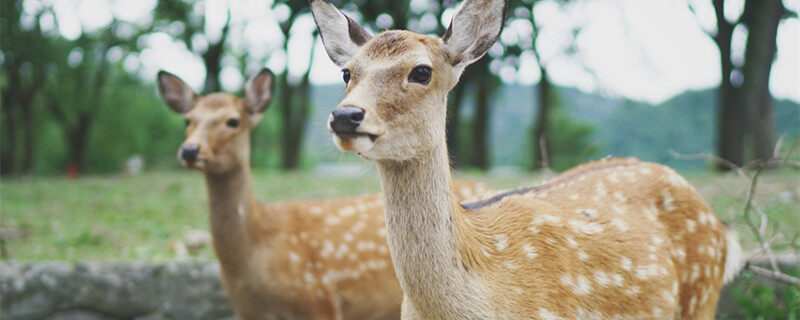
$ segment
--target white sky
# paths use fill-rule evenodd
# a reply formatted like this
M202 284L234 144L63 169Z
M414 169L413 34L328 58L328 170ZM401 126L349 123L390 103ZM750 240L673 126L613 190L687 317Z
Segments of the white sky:
M712 40L703 32L703 28L714 29L714 15L709 0L688 0L696 4L699 20L687 9L686 0L585 0L565 9L547 1L537 6L534 11L542 30L539 44L553 80L560 85L577 87L586 91L599 91L607 94L658 103L686 90L714 87L720 82L718 52ZM286 15L286 9L271 10L272 0L209 0L199 9L206 13L208 23L205 30L209 38L216 39L225 20L224 13L230 2L232 27L229 39L234 52L249 52L248 71L252 73L264 65L280 73L288 63L290 74L297 75L307 67L311 46L311 33L315 27L310 16L301 17L291 32L288 55L276 49L280 48L283 39L275 20ZM113 16L126 21L141 22L150 21L156 0L50 0L55 7L59 32L67 38L77 38L82 30L93 30L107 25ZM144 39L147 48L138 55L125 58L126 69L139 72L146 79L154 79L158 69L165 69L180 76L198 90L206 74L201 59L193 54L180 42L172 39L166 34L154 34ZM770 81L770 89L775 97L800 101L800 23L796 18L781 22L777 39L778 51ZM316 84L341 83L341 73L317 43L310 80ZM500 65L495 68L505 82L538 83L539 75L534 56L527 54L521 58L519 71ZM222 83L225 90L237 90L244 82L234 60L223 60ZM562 54L572 26L582 26L582 32L577 40L579 51L574 57ZM507 27L502 37L502 41L511 41L523 35L524 23ZM741 11L742 0L730 1L725 14L734 19ZM783 0L786 6L797 11L799 0ZM747 32L738 29L734 41L742 42ZM26 11L39 5L40 1L25 1ZM193 46L204 46L208 39L195 39Z

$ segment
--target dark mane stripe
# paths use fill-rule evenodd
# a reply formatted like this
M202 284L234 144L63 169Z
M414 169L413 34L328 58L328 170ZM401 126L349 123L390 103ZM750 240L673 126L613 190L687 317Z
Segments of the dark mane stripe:
M594 172L607 169L616 168L641 164L641 162L629 162L625 163L617 163L604 165L600 165L582 170L573 174L568 175L555 180L549 181L545 183L533 186L514 189L503 192L484 200L468 203L462 203L461 207L467 210L473 210L492 205L500 201L509 196L525 194L531 192L538 192L551 187L556 184L576 179L578 177L586 174L590 172Z

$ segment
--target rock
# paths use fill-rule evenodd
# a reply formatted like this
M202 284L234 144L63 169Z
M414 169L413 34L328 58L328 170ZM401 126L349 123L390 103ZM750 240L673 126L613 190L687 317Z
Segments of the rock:
M214 319L233 318L234 314L222 291L218 275L219 269L217 262L202 260L179 260L158 264L139 262L99 263L37 262L6 261L0 262L0 282L2 293L0 312L6 320L25 319L71 320L76 319L100 320L110 319Z

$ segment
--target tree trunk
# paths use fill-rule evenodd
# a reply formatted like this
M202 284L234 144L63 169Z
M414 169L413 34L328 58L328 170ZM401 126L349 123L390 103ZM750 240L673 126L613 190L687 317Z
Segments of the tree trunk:
M74 128L70 132L68 136L69 152L69 159L71 164L74 164L79 172L83 172L86 165L86 156L91 124L92 124L91 117L83 113L79 118Z
M281 133L281 167L285 169L291 166L296 148L293 142L294 140L292 137L293 132L292 111L294 91L288 79L289 75L288 66L282 77L280 86L281 90L280 97Z
M206 52L202 54L202 56L206 70L206 76L202 93L205 94L221 91L220 79L221 67L221 59L224 52L224 48L230 28L230 10L227 13L227 20L221 31L220 39L215 43L210 43Z
M16 117L15 112L19 107L18 97L20 90L20 82L19 69L17 65L12 65L11 61L6 61L5 69L9 78L6 89L2 94L2 111L3 117L2 121L3 129L3 136L0 140L0 174L5 175L10 175L15 173L16 151L17 134L16 123L19 119Z
M1 140L2 142L0 152L0 173L4 176L14 174L15 165L14 164L16 152L16 142L17 140L15 123L17 119L14 116L14 106L5 101L4 101L2 106L3 122L3 136ZM6 100L4 94L3 101Z
M21 108L23 128L23 141L22 145L23 149L22 160L20 168L20 172L24 175L31 175L35 166L35 143L36 141L35 136L36 130L32 99L32 98L26 98L26 104Z
M462 79L450 93L451 99L449 99L448 112L448 120L446 126L446 134L449 153L451 163L454 167L458 167L464 164L463 154L460 149L458 136L459 132L460 122L461 106L465 92L466 79Z
M746 113L744 104L739 100L739 88L734 86L731 79L734 68L731 58L731 49L732 35L735 25L727 21L724 16L724 0L713 0L717 23L717 33L713 38L720 52L721 82L717 92L718 103L717 114L717 150L718 156L740 166L744 164L744 142L746 123ZM728 170L731 168L718 163L717 170Z
M482 170L486 170L490 167L488 147L489 100L493 90L491 82L491 79L485 79L493 76L488 69L488 65L489 61L488 57L485 57L477 62L475 68L480 68L479 73L475 78L476 80L475 85L477 90L475 104L475 111L473 116L472 129L472 133L473 137L472 142L473 148L471 165Z
M310 112L310 96L311 92L310 81L310 73L314 58L313 53L316 47L316 33L312 37L312 42L311 53L309 57L308 68L303 76L299 85L295 90L294 94L299 98L295 106L290 106L289 115L290 123L286 143L286 147L282 161L282 168L290 170L297 169L300 165L302 150L307 119Z
M772 102L772 97L769 91L769 78L776 51L776 40L778 24L786 11L781 0L748 0L745 5L745 9L742 19L748 29L748 35L745 54L745 64L743 68L744 81L742 87L742 97L750 122L750 131L753 136L755 159L767 160L772 157L774 136L774 118Z
M548 141L550 135L549 128L549 116L552 105L552 88L546 69L540 66L541 79L536 89L537 90L538 106L537 116L532 137L532 145L534 152L534 168L544 168L548 166L548 161L550 147Z

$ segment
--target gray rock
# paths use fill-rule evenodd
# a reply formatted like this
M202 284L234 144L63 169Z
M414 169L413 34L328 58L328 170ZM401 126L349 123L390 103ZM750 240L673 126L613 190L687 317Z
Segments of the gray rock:
M233 318L234 314L222 290L218 275L219 267L215 261L195 260L180 260L157 264L138 262L100 263L35 262L9 261L0 262L0 318L11 320L22 319L72 320L77 319L97 320L104 319L216 319Z

